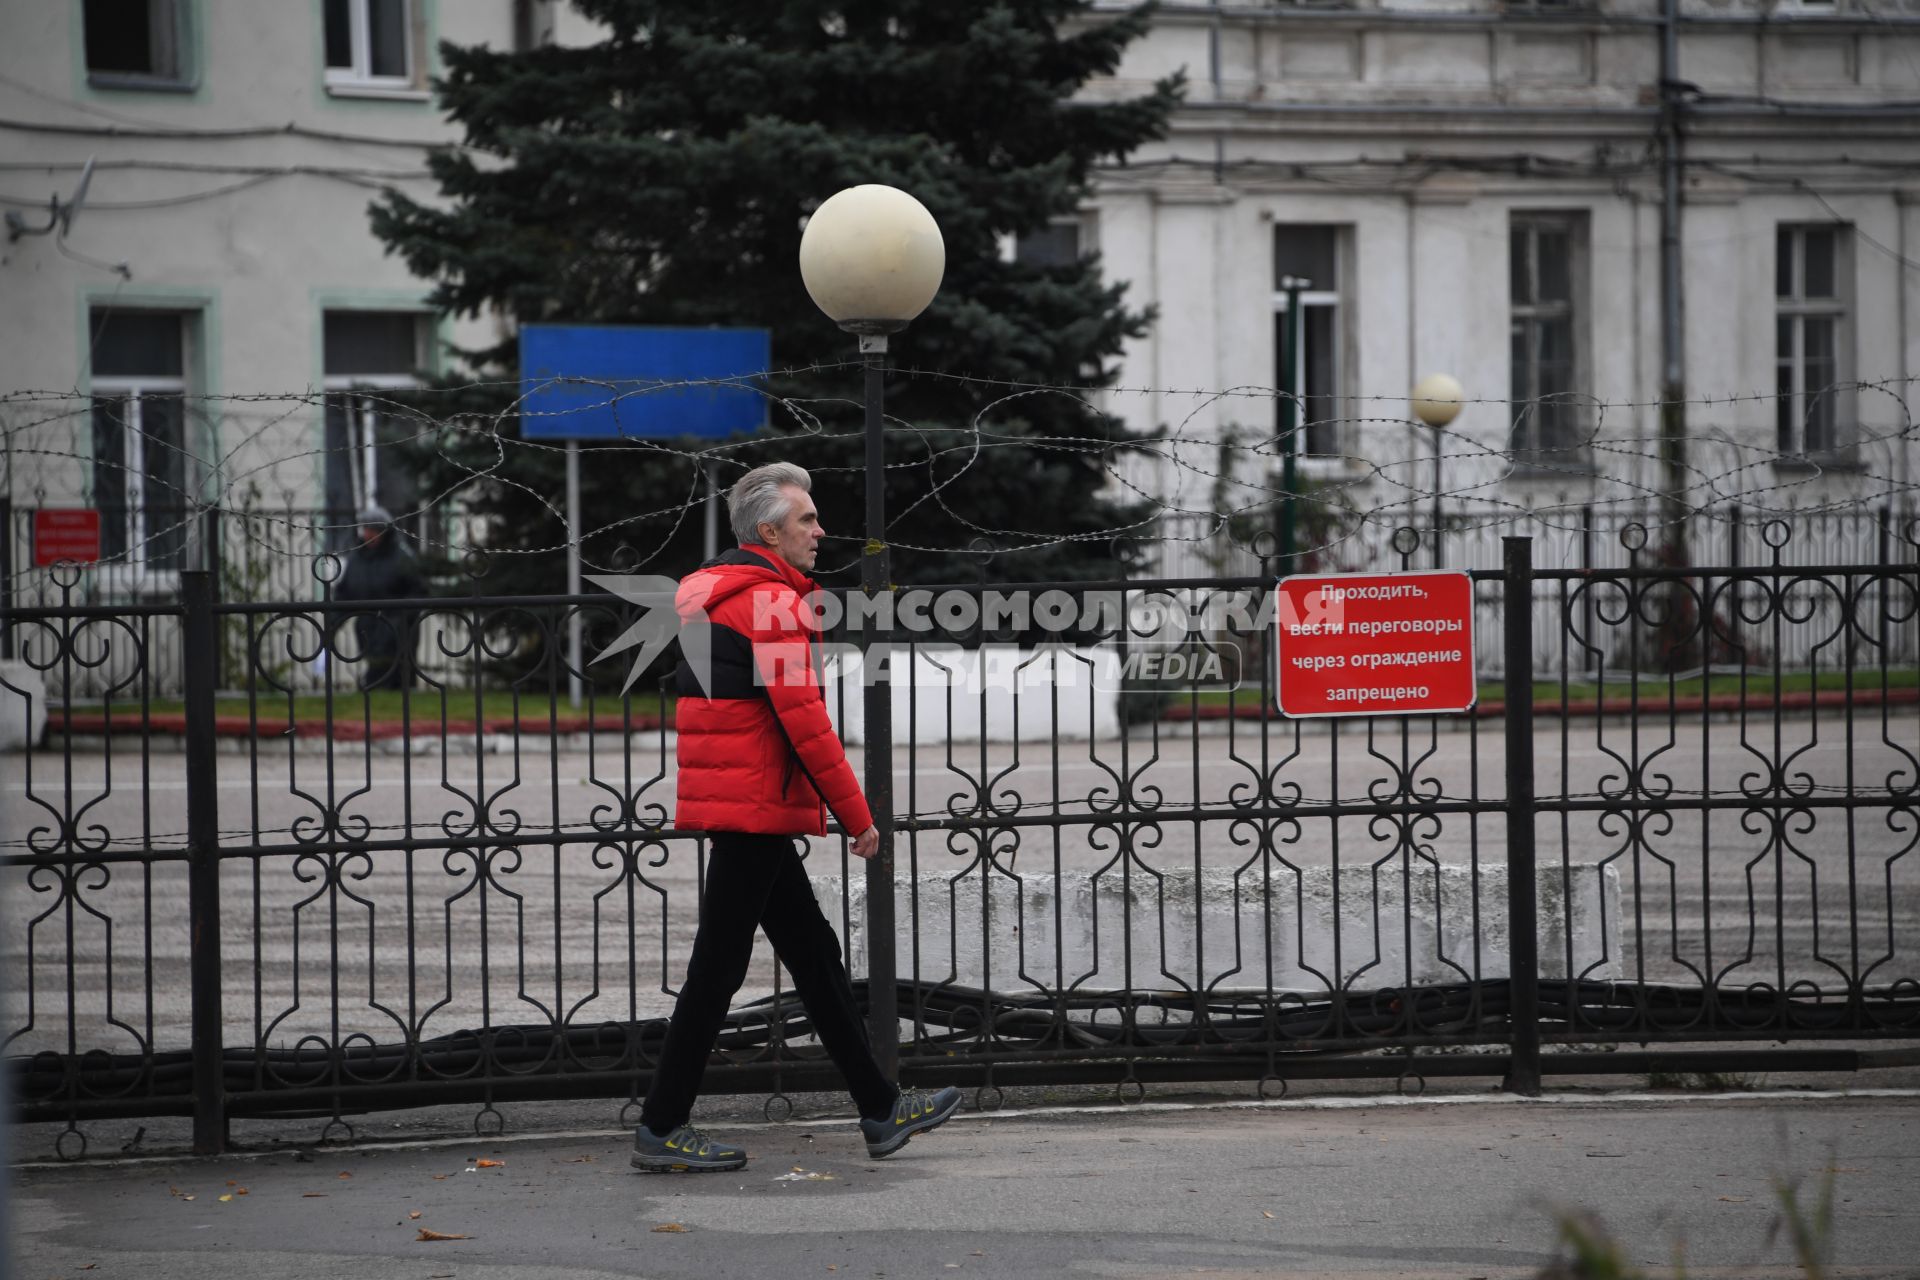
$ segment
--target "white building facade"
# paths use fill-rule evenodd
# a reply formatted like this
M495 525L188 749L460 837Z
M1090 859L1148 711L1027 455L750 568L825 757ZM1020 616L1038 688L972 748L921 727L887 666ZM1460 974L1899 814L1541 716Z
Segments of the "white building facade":
M297 512L275 540L378 502L403 511L412 495L377 444L391 425L376 409L381 390L412 385L443 367L447 344L497 341L492 322L449 323L426 308L428 288L370 234L368 207L383 186L431 199L426 151L458 140L429 92L440 40L508 46L560 38L586 23L562 8L529 0L77 0L54 4L4 0L0 64L0 166L11 235L0 251L0 294L6 301L0 364L15 568L31 563L29 512L46 506L100 509L102 552L125 563L108 576L113 595L166 593L178 568L196 561L194 506L207 502ZM90 163L83 202L73 200Z
M1137 427L1174 427L1186 443L1143 478L1177 512L1256 505L1275 470L1282 341L1295 344L1304 478L1359 510L1422 509L1431 492L1433 433L1409 422L1407 389L1430 371L1454 375L1471 401L1446 438L1443 492L1455 507L1613 506L1659 493L1663 347L1661 11L1656 0L1524 5L1487 0L1201 5L1169 0L1116 75L1092 91L1126 96L1179 69L1189 95L1167 140L1102 171L1082 219L1026 246L1043 254L1094 247L1156 321L1123 360L1111 407ZM384 185L430 199L425 152L457 140L427 91L438 41L516 45L592 38L570 7L533 0L89 0L0 0L0 168L12 235L0 250L7 497L15 511L85 505L101 510L103 551L129 561L119 586L158 593L193 556L197 503L339 513L409 501L406 477L386 473L378 395L441 368L445 347L498 341L493 321L449 323L426 310L427 288L371 236L366 208ZM1778 507L1895 501L1913 474L1905 423L1920 347L1920 7L1913 0L1685 1L1673 30L1684 142L1681 237L1687 500ZM1297 332L1283 325L1287 277L1306 280ZM77 215L71 205L89 160L92 176Z
M1591 5L1356 0L1346 5L1170 3L1103 92L1132 95L1171 71L1185 71L1189 95L1168 139L1105 170L1076 232L1159 318L1124 360L1112 407L1137 427L1164 425L1191 441L1148 482L1177 508L1220 510L1271 496L1218 484L1219 438L1235 434L1234 475L1259 480L1274 473L1287 276L1306 279L1296 348L1303 482L1362 512L1404 506L1412 523L1428 524L1435 435L1409 414L1408 389L1434 371L1457 377L1470 403L1446 434L1443 491L1449 508L1486 512L1589 505L1627 519L1671 486L1660 446L1665 359L1662 265L1662 9L1656 0L1603 0ZM1897 505L1913 475L1908 417L1920 342L1920 5L1683 0L1673 30L1679 131L1680 365L1685 400L1684 500L1692 507L1743 505L1754 519L1789 507ZM1190 555L1161 568L1196 571Z

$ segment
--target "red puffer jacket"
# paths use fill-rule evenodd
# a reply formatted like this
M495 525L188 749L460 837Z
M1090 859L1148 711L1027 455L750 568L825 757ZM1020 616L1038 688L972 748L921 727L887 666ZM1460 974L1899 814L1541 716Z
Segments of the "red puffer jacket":
M817 624L807 604L817 585L770 551L744 546L717 558L683 579L676 594L683 658L677 676L678 773L676 826L707 831L824 835L826 807L849 834L858 835L874 822L830 719L811 659Z

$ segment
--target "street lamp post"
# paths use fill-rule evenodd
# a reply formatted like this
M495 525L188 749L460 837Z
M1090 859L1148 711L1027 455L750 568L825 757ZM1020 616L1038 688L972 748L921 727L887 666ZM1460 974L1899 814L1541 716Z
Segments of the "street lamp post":
M864 368L864 422L866 489L866 533L861 580L873 620L881 617L880 600L891 588L890 558L886 541L884 425L884 374L889 335L902 330L931 303L944 273L944 244L937 223L919 200L895 188L870 183L845 189L826 200L810 217L800 244L799 265L804 283L815 304L842 329L857 335ZM898 1052L893 851L892 706L887 633L868 633L863 664L866 793L879 834L879 847L866 866L869 1012L869 1031L878 1062L890 1077L897 1076Z
M1464 389L1458 380L1445 373L1434 373L1420 380L1412 389L1411 406L1416 416L1433 430L1434 464L1432 515L1434 545L1433 566L1438 569L1442 564L1443 429L1457 417L1464 404Z

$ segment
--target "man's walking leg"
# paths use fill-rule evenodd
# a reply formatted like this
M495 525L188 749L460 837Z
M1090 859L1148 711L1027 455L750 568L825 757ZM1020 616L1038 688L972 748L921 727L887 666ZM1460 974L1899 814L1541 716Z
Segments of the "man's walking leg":
M817 1035L844 1076L861 1116L861 1127L871 1157L890 1155L915 1135L943 1124L960 1105L960 1090L948 1087L931 1093L916 1089L899 1090L881 1071L874 1058L864 1018L855 1001L839 943L813 895L799 854L790 847L780 862L780 870L760 923L789 972Z
M753 935L779 867L771 842L785 838L714 832L700 919L689 964L641 1115L633 1164L643 1168L735 1168L745 1161L745 1153L718 1145L687 1126L704 1071L730 1002L743 981L750 959Z
M817 1036L846 1080L852 1096L863 1116L888 1116L900 1091L877 1067L863 1014L856 1002L837 937L818 905L797 849L790 840L778 860L778 872L759 921L791 978Z

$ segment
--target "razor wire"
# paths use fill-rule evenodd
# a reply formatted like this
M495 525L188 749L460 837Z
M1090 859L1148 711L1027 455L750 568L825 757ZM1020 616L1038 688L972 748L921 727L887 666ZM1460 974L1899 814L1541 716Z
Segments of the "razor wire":
M1626 512L1654 538L1697 521L1767 523L1907 505L1916 490L1909 378L1836 383L1806 398L1826 397L1852 434L1824 454L1782 450L1772 420L1779 392L1753 391L1689 397L1684 442L1659 434L1665 401L1560 395L1528 401L1467 397L1453 426L1417 424L1408 394L1343 397L1380 411L1306 420L1307 400L1281 388L1033 384L899 366L890 379L962 387L979 402L968 422L928 423L886 414L887 471L920 475L916 495L889 514L885 541L894 548L1011 562L1022 554L1074 544L1232 544L1268 560L1248 528L1288 504L1325 518L1299 520L1298 557L1332 553L1373 531L1419 523L1439 500L1453 535L1510 523L1575 534L1597 513ZM52 507L84 499L103 470L142 496L130 505L167 514L107 561L141 562L212 512L239 517L226 526L270 556L304 558L349 527L301 497L336 456L382 449L433 458L459 477L423 493L393 520L421 525L420 546L444 556L554 556L579 546L586 569L630 573L659 558L680 526L705 504L708 467L743 469L742 452L764 452L772 439L809 471L863 472L862 466L808 458L817 443L861 437L858 395L779 395L770 386L855 376L856 361L787 367L736 378L635 383L595 379L479 380L429 389L334 388L221 395L149 394L181 405L180 438L122 421L120 429L142 437L143 453L178 453L177 479L81 447L96 417L128 394L24 390L0 393L0 457L15 506ZM984 521L964 503L964 483L989 453L1011 450L1092 459L1112 496L1138 508L1133 519L1098 530L1068 532ZM565 415L531 406L538 392L561 386L605 393L565 413L619 413L643 398L719 388L761 395L780 429L721 440L524 438L527 420ZM593 461L680 469L686 479L678 499L572 530L560 501L520 474L519 460L572 449ZM471 527L502 491L517 491L555 523L556 535L505 543ZM1020 416L1028 400L1062 398L1090 420L1121 422L1120 430L1035 434ZM329 446L322 423L330 407L349 399L380 417L380 439ZM1558 445L1529 449L1514 444L1528 418L1545 412L1577 417L1579 433ZM966 536L950 544L915 537L916 514L934 508ZM1291 399L1301 423L1288 430L1239 422L1236 411L1255 409L1270 424ZM470 536L433 536L421 516L454 515ZM619 537L626 563L601 563L585 547ZM864 537L828 536L848 556L823 573L855 564ZM1306 465L1290 489L1281 478L1289 449ZM1308 435L1340 443L1301 458ZM481 394L501 405L485 412L458 403ZM1430 480L1436 450L1443 459L1439 488ZM1507 487L1516 478L1528 483L1524 501Z

